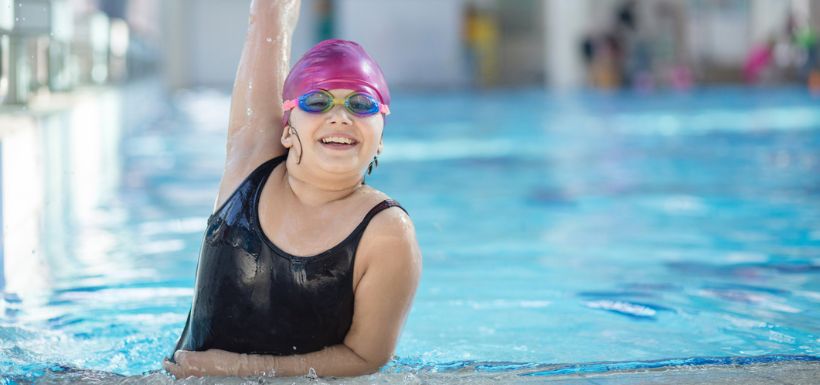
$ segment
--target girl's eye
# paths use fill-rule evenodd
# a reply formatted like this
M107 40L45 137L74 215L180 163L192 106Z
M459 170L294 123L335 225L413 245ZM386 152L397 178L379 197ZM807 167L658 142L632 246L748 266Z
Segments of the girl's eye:
M357 111L367 112L374 108L374 104L372 100L366 96L362 95L354 95L349 98L349 104L351 108Z
M304 104L312 110L319 110L323 109L328 105L329 101L326 95L320 93L316 93L308 96L304 101Z

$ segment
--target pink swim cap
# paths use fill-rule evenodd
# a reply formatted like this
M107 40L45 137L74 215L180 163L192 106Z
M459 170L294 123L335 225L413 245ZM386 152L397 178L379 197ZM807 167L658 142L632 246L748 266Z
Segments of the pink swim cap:
M390 105L390 95L383 73L378 65L365 51L360 45L352 41L337 39L329 39L318 43L303 55L291 70L286 79L283 88L283 101L294 99L310 91L320 89L350 89L355 91L367 93L377 98L383 105ZM283 126L287 125L290 111L285 111L283 117Z

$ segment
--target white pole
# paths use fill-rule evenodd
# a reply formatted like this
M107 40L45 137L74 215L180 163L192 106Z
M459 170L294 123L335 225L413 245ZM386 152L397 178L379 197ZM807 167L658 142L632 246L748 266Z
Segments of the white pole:
M544 13L545 26L544 30L546 46L545 53L545 71L548 87L554 87L560 89L575 89L583 86L585 70L581 49L581 45L585 30L585 22L588 11L588 0L545 0Z

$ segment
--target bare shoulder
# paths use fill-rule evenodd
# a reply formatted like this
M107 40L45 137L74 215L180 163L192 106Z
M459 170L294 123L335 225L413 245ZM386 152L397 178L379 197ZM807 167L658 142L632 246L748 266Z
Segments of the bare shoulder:
M382 211L373 218L367 229L375 236L399 237L404 238L410 236L415 237L415 232L414 225L408 213L407 213L399 207L393 206Z
M396 263L404 265L420 264L421 255L416 236L415 227L411 218L402 208L393 206L383 210L373 217L362 237L359 248L359 257L364 258L367 265L374 263ZM380 201L390 198L385 194L374 190Z
M406 236L415 234L412 221L409 215L400 207L393 206L383 210L376 215L371 221L366 230L364 236ZM378 190L371 187L367 187L365 193L369 201L378 203L387 200L392 200L388 195Z

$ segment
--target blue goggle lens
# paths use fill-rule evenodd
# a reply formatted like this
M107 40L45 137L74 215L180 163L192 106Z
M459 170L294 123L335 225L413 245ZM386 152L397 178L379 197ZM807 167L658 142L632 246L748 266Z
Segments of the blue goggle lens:
M349 111L359 115L371 115L379 112L379 105L373 98L365 94L352 94L345 99L345 105Z

